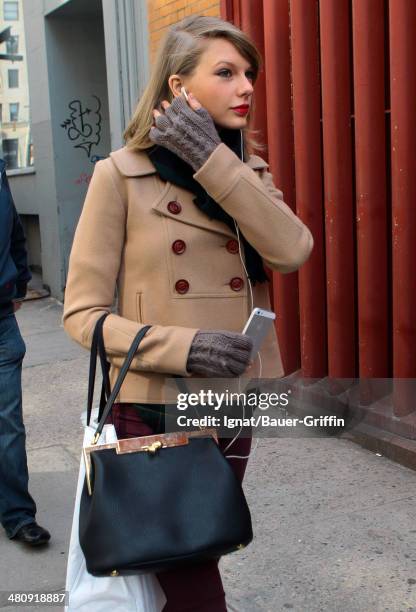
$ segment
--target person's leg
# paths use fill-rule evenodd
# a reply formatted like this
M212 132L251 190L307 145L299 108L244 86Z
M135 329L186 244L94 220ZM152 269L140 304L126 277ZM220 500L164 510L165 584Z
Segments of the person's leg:
M234 458L233 456L243 457L247 457L250 453L252 441L252 437L246 437L242 438L238 438L229 446L232 441L232 438L219 438L219 447L229 462L240 483L242 484L247 465L249 459Z
M227 612L224 590L218 565L218 560L212 560L201 564L158 573L157 577L168 600L162 612ZM219 438L219 447L226 457L230 455L246 456L250 454L251 442L251 437L248 438L239 438L226 450L225 450L232 440L231 438ZM239 459L231 457L227 459L240 483L243 481L248 459Z
M206 562L164 572L160 572L156 574L167 600L162 612L227 612L224 590L218 565L218 560L213 559Z
M142 419L142 414L136 406L135 404L121 403L114 403L112 411L106 421L106 423L112 423L114 425L118 439L123 439L133 437L139 437L151 435L157 431L154 427L151 426L151 421L145 417Z
M0 318L0 520L9 538L13 537L22 526L34 522L36 513L36 505L28 490L28 473L25 443L26 437L22 412L22 397L21 378L22 362L26 349L25 344L21 336L15 316L15 314Z

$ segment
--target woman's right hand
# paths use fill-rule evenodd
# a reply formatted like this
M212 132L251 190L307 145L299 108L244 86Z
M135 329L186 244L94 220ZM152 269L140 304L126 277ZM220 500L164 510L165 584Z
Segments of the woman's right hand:
M253 342L251 338L245 335L222 330L212 330L208 331L200 331L196 333L189 352L187 363L187 370L195 374L208 377L231 378L240 376L252 362L250 358Z
M211 115L190 93L188 103L182 95L175 97L170 105L167 100L163 100L160 108L164 111L163 115L158 109L153 109L153 114L155 118L155 125L150 129L149 138L152 142L167 148L193 167L194 172L198 171L221 141Z

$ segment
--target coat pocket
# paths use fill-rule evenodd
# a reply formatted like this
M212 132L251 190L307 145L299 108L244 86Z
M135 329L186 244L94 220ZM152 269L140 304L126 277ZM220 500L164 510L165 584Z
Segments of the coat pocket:
M136 316L137 322L141 323L145 322L143 320L143 301L142 292L137 292L136 295Z

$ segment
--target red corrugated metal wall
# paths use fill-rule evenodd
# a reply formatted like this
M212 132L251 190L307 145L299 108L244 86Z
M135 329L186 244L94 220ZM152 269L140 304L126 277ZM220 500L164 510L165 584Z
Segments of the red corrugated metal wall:
M305 377L416 377L416 80L414 72L416 53L416 0L221 0L222 16L252 35L265 60L265 68L256 85L256 129L261 129L268 146L267 158L277 184L284 192L285 200L309 226L316 240L313 255L297 274L273 276L273 295L278 316L277 327L286 373L301 369ZM396 414L406 412L406 398L395 406Z

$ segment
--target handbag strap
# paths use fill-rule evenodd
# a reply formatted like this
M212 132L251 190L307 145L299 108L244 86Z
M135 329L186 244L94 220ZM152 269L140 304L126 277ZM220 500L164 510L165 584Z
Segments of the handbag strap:
M91 425L90 424L95 383L97 354L100 350L100 360L103 380L101 392L99 414L103 411L106 401L106 394L110 395L109 369L106 365L105 351L104 346L102 330L105 319L109 313L106 313L97 320L94 330L90 354L89 375L87 401L87 426ZM104 359L103 361L102 354L103 349L104 351Z
M132 361L143 338L147 332L152 326L150 325L145 325L136 335L131 345L110 395L108 398L100 420L93 439L92 444L96 444L102 432L106 420L112 409L115 400L118 394L126 376Z
M100 421L107 401L111 393L110 379L109 376L110 368L110 364L107 360L104 343L103 334L103 327L101 326L98 336L98 349L102 372L102 384L98 415L98 421Z

